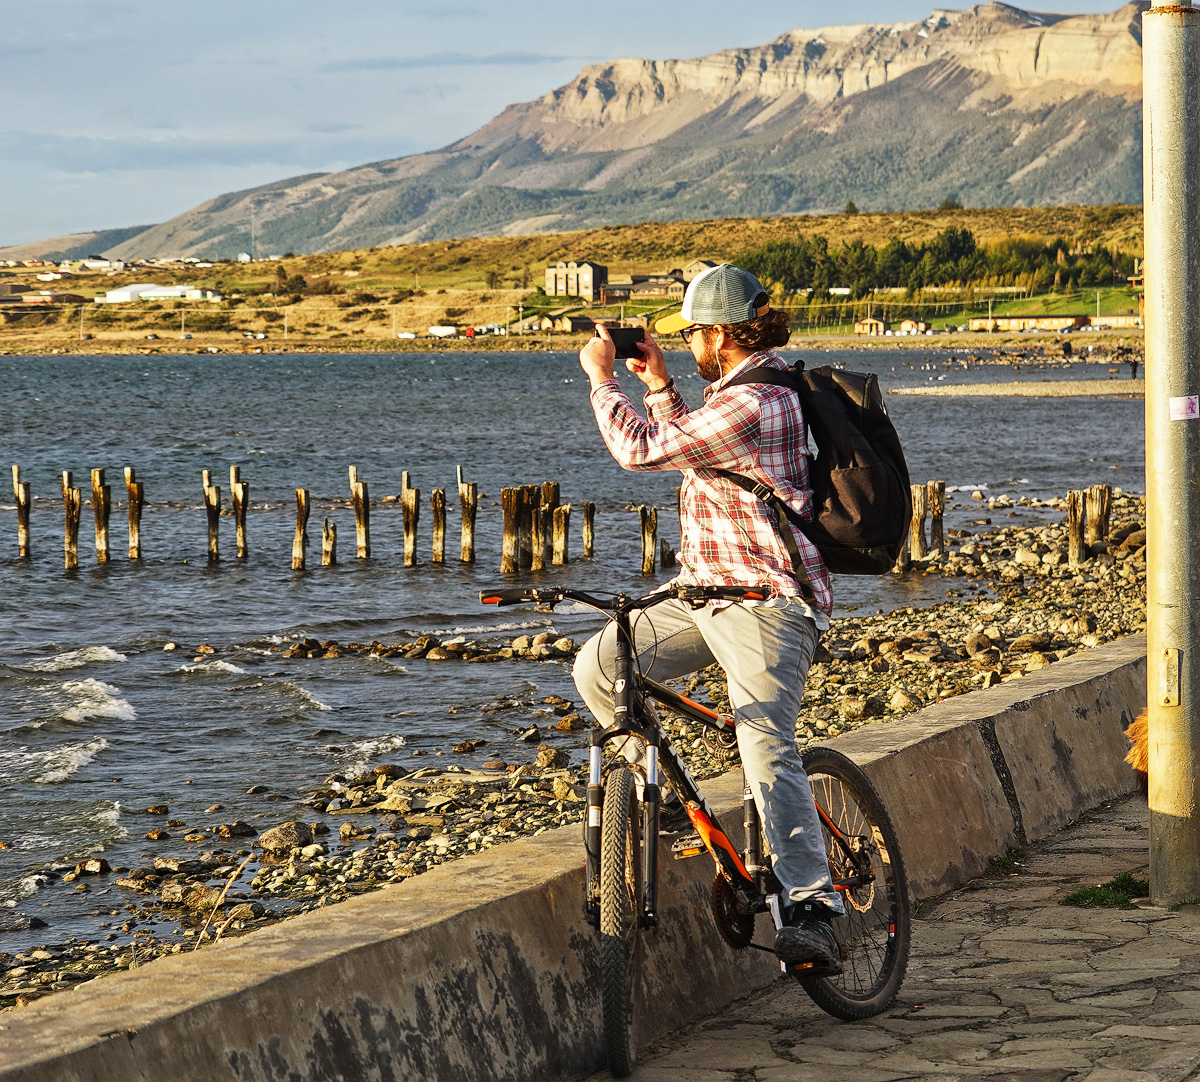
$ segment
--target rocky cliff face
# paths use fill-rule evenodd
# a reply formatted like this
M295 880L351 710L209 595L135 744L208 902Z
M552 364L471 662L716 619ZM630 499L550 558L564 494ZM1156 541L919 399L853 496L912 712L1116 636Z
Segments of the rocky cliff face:
M570 83L533 102L511 106L478 131L441 150L223 196L112 248L118 255L229 255L247 246L251 205L255 207L261 244L280 250L311 251L459 235L528 232L622 221L811 212L840 208L848 198L874 210L929 206L952 192L971 205L1027 205L1035 203L1140 201L1140 2L1106 15L1065 17L989 3L961 11L937 10L919 23L844 26L788 33L766 45L689 60L619 60L586 68Z

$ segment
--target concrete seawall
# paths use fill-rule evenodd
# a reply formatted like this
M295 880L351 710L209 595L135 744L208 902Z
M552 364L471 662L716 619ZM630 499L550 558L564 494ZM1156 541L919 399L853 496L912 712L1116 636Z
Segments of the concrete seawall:
M202 951L163 959L0 1016L0 1082L333 1082L571 1079L602 1066L595 933L583 922L580 828L567 827L460 860L416 878ZM1088 807L1132 788L1122 729L1146 703L1145 639L1138 635L1080 654L1017 681L937 704L904 721L880 723L831 742L865 766L894 817L916 897L931 896L976 875L1011 845L1043 837ZM777 969L767 954L730 951L715 933L709 911L711 860L662 861L661 926L646 936L640 1036L647 1041L777 978ZM730 830L740 819L741 786L737 775L704 786Z

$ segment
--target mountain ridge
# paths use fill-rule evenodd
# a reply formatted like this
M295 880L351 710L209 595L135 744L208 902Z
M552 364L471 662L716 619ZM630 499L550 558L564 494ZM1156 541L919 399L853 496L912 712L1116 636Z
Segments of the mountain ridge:
M506 235L631 222L829 212L851 199L864 208L886 210L935 205L952 192L974 206L1140 202L1140 15L1147 5L1139 1L1102 15L1070 16L1031 12L998 2L934 11L922 21L792 30L763 45L681 60L620 59L587 66L570 82L528 102L510 105L480 129L439 149L332 173L312 174L218 197L109 248L116 256L185 255L227 257L249 247L252 212L262 251L325 251L472 235Z

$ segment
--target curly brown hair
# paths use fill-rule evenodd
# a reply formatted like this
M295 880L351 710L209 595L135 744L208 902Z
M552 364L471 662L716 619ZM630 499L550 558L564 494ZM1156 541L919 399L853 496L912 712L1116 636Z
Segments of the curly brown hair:
M702 333L708 334L718 326L722 327L728 340L743 348L754 351L785 346L790 338L790 327L787 313L778 309L769 309L765 314L750 320L734 324L726 324L703 328Z

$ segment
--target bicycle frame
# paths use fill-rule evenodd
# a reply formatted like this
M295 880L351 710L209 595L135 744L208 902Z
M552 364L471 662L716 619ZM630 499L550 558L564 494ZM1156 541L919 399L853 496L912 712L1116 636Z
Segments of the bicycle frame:
M721 828L698 786L668 740L664 741L653 702L708 728L729 734L733 721L641 674L635 665L631 613L654 603L651 595L634 601L621 594L610 605L577 591L532 589L481 591L480 600L485 603L512 604L528 601L555 603L569 597L611 614L616 630L613 695L614 709L613 724L609 728L593 727L590 737L586 816L584 823L585 857L585 912L590 922L599 927L599 868L604 795L604 746L612 741L638 740L645 749L645 767L627 763L642 776L642 881L641 922L646 928L657 924L657 878L661 789L664 776L679 796L698 835L733 892L738 908L745 916L769 910L777 926L781 923L777 893L767 891L773 874L762 853L759 815L749 785L744 784L743 801L744 848L741 855ZM817 816L855 874L832 882L835 890L844 893L874 880L871 860L855 839L847 838L817 802ZM744 588L708 588L707 593L761 600L763 595ZM705 595L705 588L692 588L697 595ZM679 855L698 855L700 848Z

